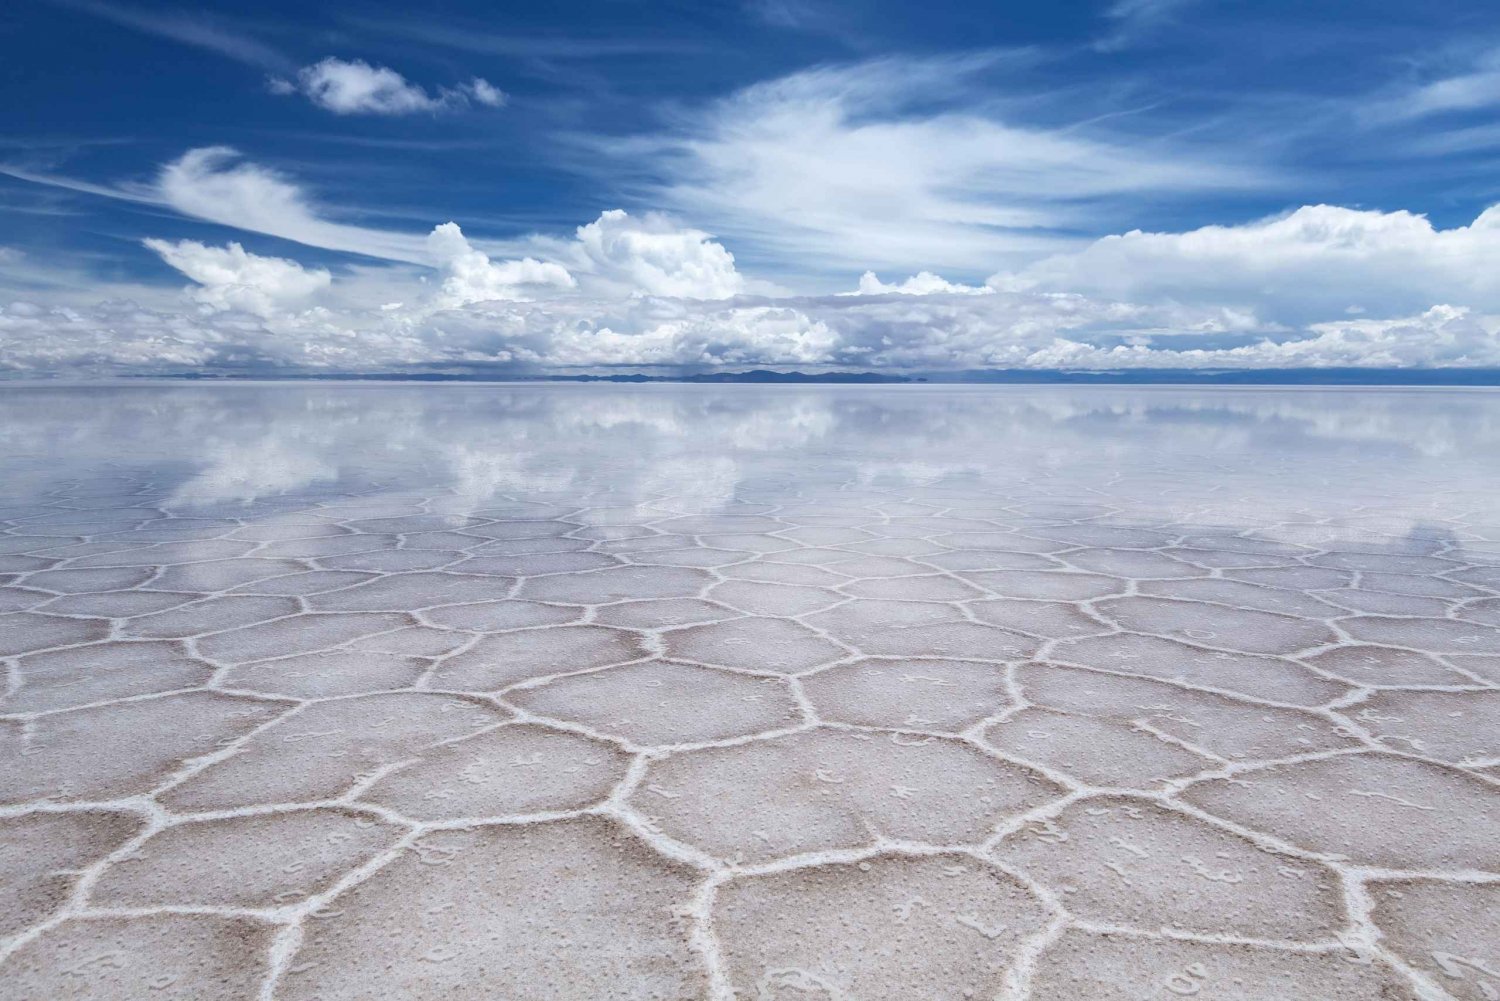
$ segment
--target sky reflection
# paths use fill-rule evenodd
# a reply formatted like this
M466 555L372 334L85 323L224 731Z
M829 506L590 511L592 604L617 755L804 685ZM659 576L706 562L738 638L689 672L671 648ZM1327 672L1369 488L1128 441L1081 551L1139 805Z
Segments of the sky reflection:
M930 506L987 504L1040 512L1069 504L1096 504L1114 520L1184 520L1265 527L1288 518L1352 523L1377 517L1419 524L1488 508L1500 477L1500 394L1484 391L1071 387L846 387L474 385L157 385L12 387L0 394L0 472L5 505L32 504L71 482L91 482L102 507L132 497L179 512L257 518L345 496L382 497L457 516L514 505L637 507L699 512L788 503L836 504L840 495L893 493Z

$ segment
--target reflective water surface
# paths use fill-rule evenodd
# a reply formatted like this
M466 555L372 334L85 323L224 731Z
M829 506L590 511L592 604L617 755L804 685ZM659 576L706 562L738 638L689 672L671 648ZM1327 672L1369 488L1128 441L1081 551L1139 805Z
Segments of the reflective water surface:
M1262 529L1269 517L1306 508L1325 516L1347 515L1363 504L1420 518L1460 515L1491 503L1500 467L1500 393L1487 390L997 387L533 386L218 384L4 388L0 393L0 449L5 495L14 503L32 502L71 478L88 480L92 493L108 493L110 473L149 481L147 495L183 510L231 502L241 517L345 494L403 497L430 493L447 512L513 495L562 505L607 494L627 505L672 497L674 507L726 511L731 505L850 490L1003 490L997 501L1108 502L1122 517L1156 517L1212 508Z
M0 388L0 984L15 998L1103 998L1500 999L1500 392L1097 387L150 384Z

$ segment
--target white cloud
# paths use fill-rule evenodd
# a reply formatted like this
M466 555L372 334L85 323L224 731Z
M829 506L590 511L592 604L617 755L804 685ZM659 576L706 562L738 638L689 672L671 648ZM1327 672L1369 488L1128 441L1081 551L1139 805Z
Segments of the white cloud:
M440 88L435 94L409 81L395 70L382 66L374 66L361 60L347 60L329 57L298 71L295 81L277 78L270 81L273 93L301 93L317 106L336 114L400 115L448 110L475 103L490 107L501 107L506 101L505 94L486 81L477 77L454 88Z
M379 303L406 316L486 302L544 298L576 294L595 300L637 296L660 296L699 299L727 298L744 290L746 282L735 269L732 255L701 231L679 227L663 216L635 217L621 210L609 210L592 223L577 228L574 240L537 240L537 245L579 269L583 287L565 263L531 257L497 260L473 245L455 222L435 226L422 245L421 261L441 276L437 291L426 290L407 270L364 269L339 284L343 305ZM294 261L248 253L238 242L215 248L193 241L172 242L152 239L143 242L168 263L199 284L189 291L194 300L213 309L238 309L261 316L289 308L330 287L331 279L326 269L306 270Z
M738 273L733 255L703 231L682 227L660 215L633 216L623 210L607 210L593 222L577 228L575 245L560 250L577 270L592 277L591 287L597 293L608 291L702 299L728 298L745 290L745 279Z
M457 306L486 301L531 298L576 289L582 295L599 300L643 295L715 300L744 292L747 282L736 270L733 256L704 232L684 227L661 215L634 216L622 210L607 210L591 223L578 227L572 240L536 237L526 243L544 260L532 256L496 262L487 253L472 246L455 222L437 226L427 239L428 262L444 273L442 305Z
M606 299L577 295L528 301L496 299L445 307L443 297L386 308L312 306L253 314L241 309L150 308L119 300L83 307L15 303L0 309L0 369L12 374L154 372L186 369L235 372L400 370L409 367L486 367L492 371L588 369L613 366L838 368L862 370L1209 368L1357 366L1500 366L1500 315L1443 305L1407 317L1338 319L1295 329L1277 329L1249 314L1212 306L1145 305L1066 294L998 291L984 296L952 294L759 298L708 300L646 296Z
M1131 232L1101 239L1078 251L1057 255L1015 271L996 274L989 283L1000 289L1068 292L1131 301L1209 304L1257 311L1270 322L1302 324L1344 315L1351 306L1382 317L1417 313L1436 303L1453 302L1488 311L1500 311L1500 205L1486 210L1471 225L1439 230L1421 215L1316 205L1303 207L1288 214L1237 226L1210 226L1183 233Z
M299 184L274 169L241 159L239 151L227 146L196 147L163 166L150 184L130 181L114 184L98 184L69 177L0 164L0 174L41 185L116 200L168 208L184 216L255 233L265 234L315 247L391 261L426 263L424 235L337 222L325 215Z
M1028 367L1100 369L1170 368L1175 369L1210 368L1220 369L1363 367L1390 368L1500 367L1500 315L1479 316L1464 308L1438 305L1417 316L1380 320L1345 320L1311 325L1303 336L1277 341L1263 340L1247 345L1224 349L1159 350L1143 345L1125 345L1106 348L1060 339L1046 349L1033 352Z
M1251 186L1263 180L1251 165L1211 162L1159 137L1149 142L1109 138L1096 127L1027 125L1014 120L1024 102L1011 100L1007 118L975 98L973 76L1031 56L991 53L921 59L895 58L809 70L747 88L676 123L670 133L607 146L612 166L631 156L640 162L651 200L714 229L751 257L810 274L918 266L976 275L1070 243L1056 232L1093 221L1101 205L1135 203L1142 194L1177 197L1199 190Z
M1364 111L1366 118L1378 120L1397 120L1422 118L1434 115L1478 110L1500 106L1500 47L1482 53L1460 72L1398 88L1371 103Z
M502 107L508 102L508 96L503 92L482 78L475 77L464 86L467 94L475 102L490 107Z
M423 237L331 221L314 208L301 188L278 172L254 163L237 160L239 153L230 147L205 147L191 150L162 168L155 187L161 201L184 215L244 230L267 234L310 246L411 263L427 263Z
M953 294L987 294L995 291L987 286L971 286L950 282L931 272L923 271L899 283L883 283L874 271L866 271L860 276L857 291L845 294L858 295L902 294L908 295Z
M444 270L454 305L489 297L516 298L518 286L579 287L582 292L603 296L642 294L714 299L751 291L775 291L774 285L749 281L737 271L734 256L706 232L682 225L660 213L637 215L610 209L566 239L535 234L504 241L485 241L477 246L457 230L421 235L333 221L295 181L270 168L245 160L231 147L194 148L162 168L154 185L100 186L58 177L7 171L23 179L108 197L162 205L189 217L320 248ZM497 253L520 259L493 262Z
M923 272L889 284L867 271L856 293L820 296L770 294L738 271L733 254L708 234L660 216L607 211L566 238L518 240L536 254L501 258L448 222L398 250L419 265L344 266L337 277L288 259L189 241L147 241L147 246L196 283L182 296L145 286L100 286L103 302L86 303L84 275L38 282L39 262L7 260L2 270L26 269L26 281L10 283L25 300L0 309L0 371L98 373L171 371L385 371L434 366L509 371L636 367L816 367L860 370L1500 366L1500 206L1488 210L1470 225L1441 229L1411 213L1308 206L1282 217L1180 233L1125 233L994 276L984 289ZM207 150L207 166L189 156L176 165L203 211L250 212L307 242L352 240L359 229L329 222L309 209L299 188L253 165L223 166L227 151ZM168 178L161 189L184 200Z
M198 285L188 291L189 297L215 311L239 310L266 318L279 311L298 307L331 284L331 274L325 269L308 269L291 260L247 253L239 243L231 242L224 247L211 247L195 241L184 240L175 242L147 238L143 244Z
M473 248L456 223L450 222L435 227L427 239L427 245L434 260L445 276L442 286L444 306L460 306L476 302L522 298L527 286L575 287L577 283L567 269L555 263L538 261L532 258L494 263L487 254Z

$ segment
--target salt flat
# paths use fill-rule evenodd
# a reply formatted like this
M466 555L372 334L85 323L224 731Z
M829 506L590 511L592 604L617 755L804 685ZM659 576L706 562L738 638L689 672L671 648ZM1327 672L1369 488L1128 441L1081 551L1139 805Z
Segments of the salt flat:
M0 995L8 999L828 999L1500 999L1500 396L1489 392L1085 388L130 385L15 387L0 398Z

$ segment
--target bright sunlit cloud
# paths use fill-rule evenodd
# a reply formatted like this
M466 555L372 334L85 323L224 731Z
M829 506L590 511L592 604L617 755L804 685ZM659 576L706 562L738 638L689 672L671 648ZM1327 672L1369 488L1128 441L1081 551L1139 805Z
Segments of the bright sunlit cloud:
M1103 238L1081 249L1043 259L1017 271L995 274L989 283L996 288L1073 292L1134 300L1235 305L1287 322L1310 322L1348 312L1387 315L1419 310L1449 300L1500 313L1500 206L1488 208L1469 225L1441 229L1422 216L1405 211L1385 212L1316 204L1265 220L1234 226L1211 226L1181 233L1130 232Z

